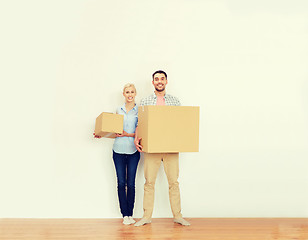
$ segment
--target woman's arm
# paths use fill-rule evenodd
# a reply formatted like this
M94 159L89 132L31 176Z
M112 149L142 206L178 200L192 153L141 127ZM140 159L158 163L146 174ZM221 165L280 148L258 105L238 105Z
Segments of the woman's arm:
M128 133L124 131L123 132L122 134L116 134L117 137L133 137L134 138L135 137L135 133Z

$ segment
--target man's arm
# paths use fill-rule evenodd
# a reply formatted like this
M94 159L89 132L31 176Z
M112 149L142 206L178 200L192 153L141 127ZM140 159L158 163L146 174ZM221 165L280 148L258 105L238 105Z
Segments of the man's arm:
M181 106L181 104L178 98L176 96L175 99L175 105L177 106Z

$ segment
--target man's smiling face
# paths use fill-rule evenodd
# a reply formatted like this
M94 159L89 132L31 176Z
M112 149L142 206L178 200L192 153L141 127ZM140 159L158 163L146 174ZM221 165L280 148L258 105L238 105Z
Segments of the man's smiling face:
M167 83L167 79L166 76L162 73L156 73L153 78L152 84L153 84L155 89L157 92L161 92L165 90L165 87L168 82Z

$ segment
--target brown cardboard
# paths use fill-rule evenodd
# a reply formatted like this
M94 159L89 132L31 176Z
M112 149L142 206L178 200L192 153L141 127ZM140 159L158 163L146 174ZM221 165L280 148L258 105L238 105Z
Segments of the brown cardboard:
M141 137L141 143L144 152L151 153L178 152L199 152L199 107L181 106L140 106L138 109L138 137Z
M103 112L96 118L95 129L95 135L108 138L114 138L116 137L116 133L123 133L123 126L124 116L120 114L109 113L107 112Z

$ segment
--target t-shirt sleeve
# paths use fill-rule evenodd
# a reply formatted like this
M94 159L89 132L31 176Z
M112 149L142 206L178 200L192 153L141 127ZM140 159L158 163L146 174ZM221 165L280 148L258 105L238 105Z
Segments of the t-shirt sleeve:
M145 99L143 99L145 98L141 99L140 104L140 106L144 106L145 104Z
M181 103L178 98L175 98L176 102L176 106L181 106Z

